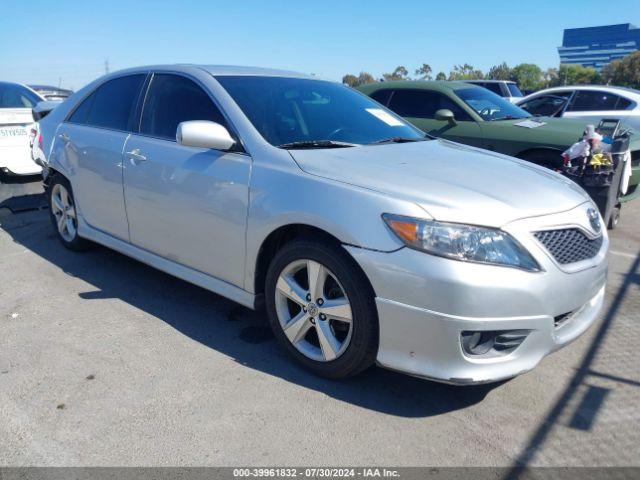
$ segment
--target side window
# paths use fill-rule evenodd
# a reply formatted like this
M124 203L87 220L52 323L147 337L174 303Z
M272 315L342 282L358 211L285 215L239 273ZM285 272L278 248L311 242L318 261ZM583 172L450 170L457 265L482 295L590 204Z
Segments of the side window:
M219 123L226 126L224 118L209 96L194 82L181 76L169 74L155 74L149 88L142 115L141 128L141 133L165 139L175 140L177 127L180 122L192 120L207 120Z
M68 120L71 123L82 124L86 124L87 117L93 103L95 96L95 92L84 99L71 115Z
M626 110L630 108L632 106L633 102L625 98L621 97L619 97L619 99L616 105L615 110Z
M393 91L389 89L382 89L384 90L379 90L371 94L370 96L379 103L386 106Z
M592 111L615 110L620 97L616 95L607 92L603 92L582 90L578 90L575 95L573 101L568 110L571 111Z
M440 93L426 90L412 90L400 89L394 91L389 107L393 111L404 117L420 118L431 119L435 118L436 111L443 109L448 109L452 111L456 119L460 121L471 121L471 118L465 111L446 96Z
M553 116L559 113L564 107L567 100L563 97L552 95L544 95L528 100L528 101L518 105L520 107L533 115L546 116Z
M131 112L134 107L137 100L139 91L146 75L140 74L113 79L100 86L85 102L91 100L90 106L87 106L88 112L85 123L92 126L126 131L128 129ZM81 111L78 116L82 115ZM84 108L84 104L80 106Z
M495 93L500 96L504 96L504 94L501 89L499 83L495 82L485 82L487 83L478 84L485 88Z

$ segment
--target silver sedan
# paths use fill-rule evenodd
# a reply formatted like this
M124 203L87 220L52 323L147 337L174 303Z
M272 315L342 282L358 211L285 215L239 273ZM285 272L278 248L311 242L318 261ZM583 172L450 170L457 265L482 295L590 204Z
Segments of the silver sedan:
M578 337L592 324L603 304L608 238L590 198L575 184L552 172L503 155L428 137L374 101L342 85L299 74L271 70L188 65L135 68L100 78L76 93L39 122L46 159L44 173L53 225L62 243L71 250L82 250L94 241L252 308L265 308L277 339L296 361L317 374L335 378L357 374L373 364L444 382L467 384L508 379L532 368L546 355Z

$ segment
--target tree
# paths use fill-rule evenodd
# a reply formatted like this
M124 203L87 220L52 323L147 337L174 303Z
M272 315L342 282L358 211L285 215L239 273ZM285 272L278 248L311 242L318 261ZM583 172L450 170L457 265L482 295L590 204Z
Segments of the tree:
M370 73L366 72L361 72L357 77L352 74L348 74L344 75L341 82L351 87L355 87L366 84L375 83L375 79Z
M558 76L557 85L569 85L592 84L600 83L600 76L595 69L578 65L561 64L558 70Z
M350 74L346 74L348 75L344 75L341 82L351 87L355 87L358 86L358 77L355 77L357 76Z
M494 80L511 80L511 69L505 62L501 63L503 64L492 66L487 74L486 78Z
M431 74L432 70L432 69L429 64L423 63L421 67L415 70L415 73L420 79L425 80L431 80L432 78Z
M391 73L384 73L383 76L384 80L386 81L407 80L409 72L404 66L399 66Z
M456 65L450 73L449 76L449 80L459 80L478 79L482 79L484 76L482 71L474 69L474 67L470 65L465 63L464 65Z
M608 84L619 86L624 86L634 88L640 88L640 51L636 51L619 60L614 61L604 67L601 73L602 80Z
M360 72L359 76L358 77L358 85L362 85L374 83L376 82L375 78L370 73L366 72Z
M532 91L541 88L543 79L543 73L540 67L534 64L528 63L523 63L514 67L511 71L511 79L516 82L521 89L527 91Z
M442 81L446 80L446 74L442 71L437 74L435 79L438 81Z

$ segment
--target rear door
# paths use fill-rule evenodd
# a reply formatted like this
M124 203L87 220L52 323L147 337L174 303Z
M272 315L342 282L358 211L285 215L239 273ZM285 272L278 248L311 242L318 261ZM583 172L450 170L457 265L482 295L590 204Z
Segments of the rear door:
M248 188L251 160L248 154L182 146L176 142L176 130L180 122L191 120L207 120L217 122L232 130L211 97L195 81L182 75L161 73L153 76L146 94L138 132L129 138L125 147L124 189L132 244L178 263L240 286L243 281L246 219L248 202Z
M388 102L388 107L422 130L431 135L474 146L482 146L481 130L477 122L472 119L470 115L453 100L440 92L418 89L396 89L392 93ZM435 120L435 113L442 109L452 110L457 125L452 125L445 121Z
M80 214L90 226L125 241L129 241L128 225L123 195L122 152L133 122L133 112L146 77L145 73L120 77L107 81L81 102L64 123L59 127L54 148L56 156L69 175Z

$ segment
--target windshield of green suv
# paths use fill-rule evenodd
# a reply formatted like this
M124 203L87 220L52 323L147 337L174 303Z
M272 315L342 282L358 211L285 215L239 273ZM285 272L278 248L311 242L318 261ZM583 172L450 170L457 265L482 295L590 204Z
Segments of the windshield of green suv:
M522 109L490 91L483 88L473 87L469 88L456 89L455 94L474 110L486 121L492 121L512 119L521 119L530 117L531 115Z
M368 97L345 86L327 81L299 78L256 76L217 76L216 80L221 84L264 138L273 145L285 148L331 148L400 141L416 141L426 139L425 134Z

